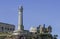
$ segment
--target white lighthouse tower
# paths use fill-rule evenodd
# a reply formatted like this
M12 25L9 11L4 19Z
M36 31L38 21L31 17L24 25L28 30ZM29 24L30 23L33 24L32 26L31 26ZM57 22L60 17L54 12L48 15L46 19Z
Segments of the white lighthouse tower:
M15 30L13 33L13 35L22 35L24 31L23 20L23 6L20 6L18 9L18 30Z
M18 8L18 29L19 31L23 31L24 30L23 21L23 6L22 6Z

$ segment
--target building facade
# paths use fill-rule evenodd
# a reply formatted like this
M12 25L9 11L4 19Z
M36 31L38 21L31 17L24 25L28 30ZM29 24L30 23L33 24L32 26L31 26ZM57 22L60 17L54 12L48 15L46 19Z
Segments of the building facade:
M6 23L0 22L0 32L13 32L15 29L15 25Z

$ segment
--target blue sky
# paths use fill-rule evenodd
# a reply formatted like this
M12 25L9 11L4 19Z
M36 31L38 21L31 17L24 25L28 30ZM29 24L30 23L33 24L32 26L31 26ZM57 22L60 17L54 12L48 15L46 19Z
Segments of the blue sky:
M21 3L23 5L24 9L24 13L23 16L24 14L23 18L24 24L25 29L28 29L29 30L31 26L35 26L36 27L41 24L46 24L46 28L48 25L51 25L53 29L53 33L52 31L53 34L58 34L59 35L58 39L59 39L60 35L60 30L59 32L60 26L60 0L0 0L0 22L9 23L10 24L14 24L16 27L17 30L18 18L18 6L21 6ZM22 3L22 2L23 2L24 3Z

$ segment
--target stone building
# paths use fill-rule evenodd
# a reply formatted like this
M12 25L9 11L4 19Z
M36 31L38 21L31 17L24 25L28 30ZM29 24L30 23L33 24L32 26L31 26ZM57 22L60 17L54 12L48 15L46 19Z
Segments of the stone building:
M0 32L13 32L15 29L15 25L6 23L0 22Z

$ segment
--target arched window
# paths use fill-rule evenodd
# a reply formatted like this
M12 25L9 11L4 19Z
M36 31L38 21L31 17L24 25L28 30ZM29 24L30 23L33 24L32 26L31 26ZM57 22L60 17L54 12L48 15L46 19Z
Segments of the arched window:
M4 30L3 26L2 28L1 26L2 32Z

